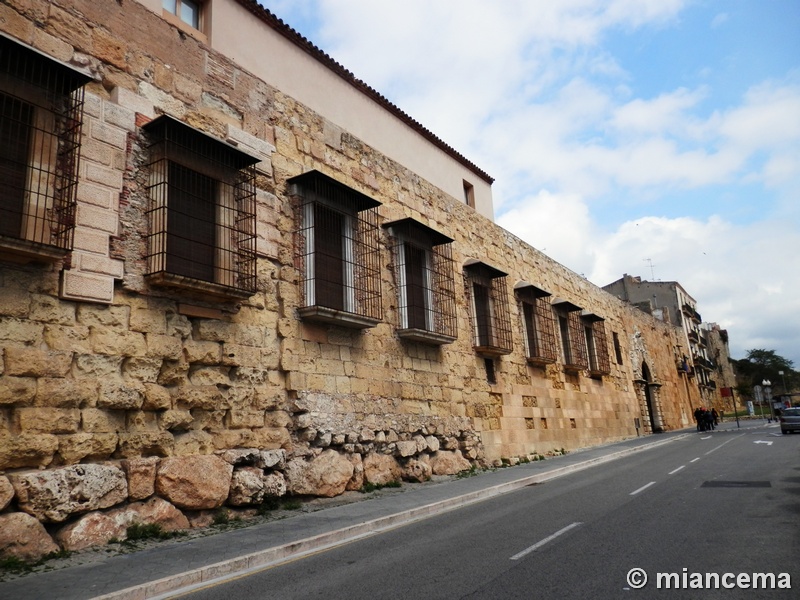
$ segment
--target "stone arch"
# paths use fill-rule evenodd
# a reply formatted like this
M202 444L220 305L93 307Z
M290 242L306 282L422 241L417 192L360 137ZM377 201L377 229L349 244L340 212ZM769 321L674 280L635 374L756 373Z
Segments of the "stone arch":
M660 406L660 397L659 399L660 384L654 381L646 361L642 361L641 373L642 377L640 381L641 393L643 404L642 408L646 411L652 433L664 432L663 421Z

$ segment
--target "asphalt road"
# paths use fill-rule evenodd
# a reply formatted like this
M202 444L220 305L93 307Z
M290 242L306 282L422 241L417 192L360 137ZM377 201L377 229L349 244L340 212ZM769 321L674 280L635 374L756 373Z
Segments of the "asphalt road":
M236 598L329 599L592 598L796 598L800 580L800 436L781 436L776 426L761 430L711 435L699 433L652 450L542 484L536 485L278 566L199 590L184 597L194 600ZM685 582L696 585L699 572L704 586L707 572L721 577L741 574L774 573L776 583L790 583L792 589L674 589ZM648 574L648 585L636 590L625 576L636 567ZM658 573L675 573L671 589L657 589Z

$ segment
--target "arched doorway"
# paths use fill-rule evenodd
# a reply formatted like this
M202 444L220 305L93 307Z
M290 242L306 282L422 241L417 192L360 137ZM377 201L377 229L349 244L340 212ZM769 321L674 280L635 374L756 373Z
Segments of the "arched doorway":
M644 381L644 388L645 400L652 432L657 433L663 432L660 415L657 411L656 403L654 397L654 387L652 377L646 362L642 362L642 378Z

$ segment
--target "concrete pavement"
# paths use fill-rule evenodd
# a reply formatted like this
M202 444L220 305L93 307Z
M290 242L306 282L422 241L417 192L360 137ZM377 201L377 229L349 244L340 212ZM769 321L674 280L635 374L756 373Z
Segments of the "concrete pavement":
M206 584L216 579L236 576L331 547L524 487L595 466L668 443L689 435L698 435L693 428L680 431L634 438L622 442L586 449L546 460L481 473L472 477L422 484L409 489L309 512L293 513L290 517L187 540L174 540L157 544L147 549L108 557L94 562L32 574L0 584L0 599L31 600L55 599L64 600L139 600L170 597L171 593ZM735 421L727 421L711 434L720 435L743 430L767 427L765 420L743 421L739 430Z

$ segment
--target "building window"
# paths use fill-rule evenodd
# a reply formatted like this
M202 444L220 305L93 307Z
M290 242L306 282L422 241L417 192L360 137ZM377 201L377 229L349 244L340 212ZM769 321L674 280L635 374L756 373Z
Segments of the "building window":
M549 293L531 285L522 285L515 290L520 307L520 312L522 316L526 355L529 362L536 364L545 364L557 362L557 346L555 334L555 317L548 301Z
M453 260L451 251L452 239L412 219L408 218L383 225L394 239L393 250L395 272L398 290L399 326L398 335L402 338L432 344L450 343L456 339L456 309Z
M622 352L619 337L616 332L612 332L614 349L615 351L616 361L619 366L623 364Z
M465 180L463 180L464 200L467 205L473 208L475 208L474 186Z
M590 313L583 312L582 317L587 350L588 364L590 376L595 377L610 374L610 364L607 340L603 318Z
M311 171L289 180L289 195L299 198L298 204L300 229L296 234L297 265L301 272L302 305L299 311L300 316L306 319L332 323L355 328L373 327L381 320L380 258L379 231L377 224L377 208L380 203L317 171Z
M506 291L506 274L481 262L472 262L465 266L465 279L471 307L474 330L474 346L477 353L487 357L509 354L512 350L512 341L508 302Z
M555 298L553 305L557 313L565 369L571 371L577 371L589 368L585 333L580 313L582 308L567 301Z
M210 137L168 116L162 116L144 126L149 141L148 187L150 202L147 210L149 227L148 237L147 276L151 283L194 290L200 294L243 299L253 294L256 288L255 223L255 165L259 160L219 140Z
M72 247L74 233L79 159L84 100L84 86L90 78L0 34L0 250L4 255L55 260L64 256Z
M201 3L193 0L162 0L162 7L166 12L179 18L182 22L191 27L198 30L201 28Z

